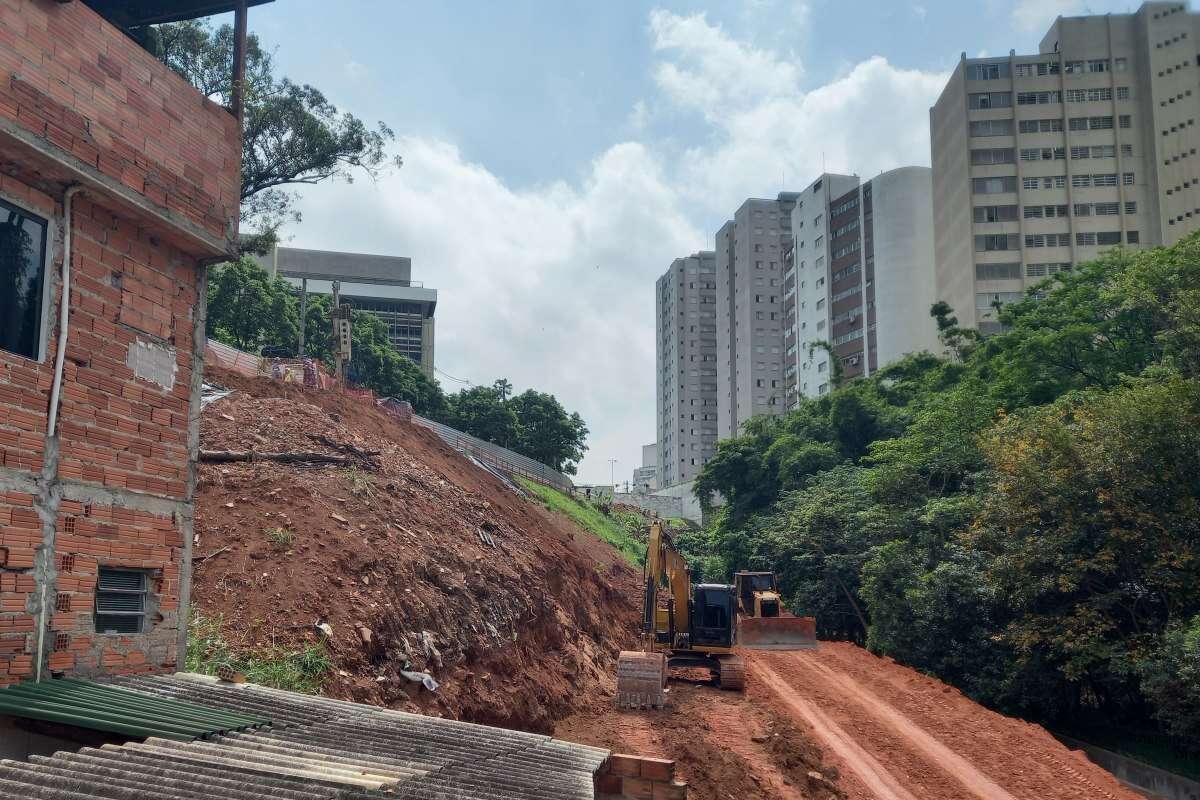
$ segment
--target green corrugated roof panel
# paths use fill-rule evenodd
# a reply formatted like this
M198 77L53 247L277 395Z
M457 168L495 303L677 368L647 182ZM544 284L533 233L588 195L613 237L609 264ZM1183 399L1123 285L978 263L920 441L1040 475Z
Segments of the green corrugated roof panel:
M185 741L270 724L267 720L194 704L147 695L81 679L58 678L37 683L27 681L0 690L0 714L59 723L135 737L159 737Z

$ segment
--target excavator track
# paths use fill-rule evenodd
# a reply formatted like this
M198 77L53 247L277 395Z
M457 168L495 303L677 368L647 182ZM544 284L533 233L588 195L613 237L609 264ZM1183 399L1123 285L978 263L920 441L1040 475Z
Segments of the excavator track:
M634 651L622 651L619 655L617 669L616 704L618 708L627 709L663 708L666 703L667 660L662 653L649 653Z
M719 680L720 688L724 690L737 691L743 691L745 686L745 663L741 657L733 654L717 656L720 665Z

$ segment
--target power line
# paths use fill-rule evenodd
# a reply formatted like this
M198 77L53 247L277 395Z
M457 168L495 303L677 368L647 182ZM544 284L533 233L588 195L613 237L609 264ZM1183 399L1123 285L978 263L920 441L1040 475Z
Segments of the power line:
M435 372L448 380L467 385L472 385L471 381L467 379L464 379L453 376L435 367Z

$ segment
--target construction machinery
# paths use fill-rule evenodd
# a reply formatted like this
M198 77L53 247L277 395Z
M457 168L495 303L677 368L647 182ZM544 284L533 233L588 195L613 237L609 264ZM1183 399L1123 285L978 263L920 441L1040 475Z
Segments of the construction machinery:
M736 584L692 584L688 566L660 521L656 520L650 526L644 588L641 651L624 651L619 655L617 677L617 705L624 708L661 707L665 705L667 679L672 669L705 668L721 689L742 690L746 681L743 659L733 651L738 644L753 649L797 649L815 646L815 621L810 617L794 617L783 610L772 573L738 573Z
M793 617L782 605L774 572L761 572L739 571L734 576L735 593L738 600L738 639L740 644L750 649L809 649L817 647L814 617Z

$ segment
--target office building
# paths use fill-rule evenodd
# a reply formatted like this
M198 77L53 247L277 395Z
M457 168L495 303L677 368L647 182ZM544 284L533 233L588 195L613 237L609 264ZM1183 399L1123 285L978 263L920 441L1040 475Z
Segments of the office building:
M647 493L659 489L658 476L658 446L656 442L651 444L643 445L641 465L633 470L632 491L636 493Z
M333 281L340 282L340 299L355 309L371 313L387 326L389 340L394 348L420 365L427 375L434 375L434 317L437 301L437 291L411 279L411 262L409 258L277 247L258 261L272 274L281 276L306 293L331 294ZM311 336L317 332L305 332Z
M748 199L716 234L717 334L717 430L720 438L732 438L738 434L742 425L753 416L780 413L783 409L783 335L782 294L783 256L791 241L791 216L798 194L783 192L774 199Z
M1134 248L1173 243L1200 226L1200 82L1196 41L1200 34L1200 18L1180 3L1145 3L1135 13L1058 18L1041 42L1038 54L961 60L931 113L931 129L937 292L953 307L960 323L987 331L999 330L995 307L1019 299L1027 287L1094 257L1115 244Z
M656 389L658 486L670 487L693 479L714 451L717 437L718 386L717 365L718 350L717 335L718 298L716 256L713 252L703 251L675 261L656 283Z
M888 171L864 183L856 175L822 174L799 194L791 214L792 241L784 255L783 291L784 345L784 408L791 411L803 398L820 396L833 389L839 360L843 381L866 376L910 353L939 350L935 325L928 312L936 300L933 245L931 170L925 167L905 167Z

